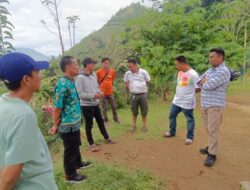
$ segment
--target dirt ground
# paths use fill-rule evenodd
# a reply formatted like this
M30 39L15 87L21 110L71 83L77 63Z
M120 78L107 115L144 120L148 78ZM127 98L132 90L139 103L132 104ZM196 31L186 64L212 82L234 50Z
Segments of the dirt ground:
M128 133L121 137L116 145L103 145L101 151L93 154L89 150L84 153L87 158L92 158L114 164L119 164L127 168L140 169L144 169L151 172L162 180L166 185L166 190L238 190L240 181L250 181L250 96L245 95L229 98L228 105L224 117L223 125L221 129L221 139L220 152L215 166L211 168L207 168L202 164L206 156L199 154L198 150L206 145L206 139L205 132L202 126L197 128L195 142L189 146L184 145L185 129L179 129L176 138L157 140L139 140L135 138L135 135Z

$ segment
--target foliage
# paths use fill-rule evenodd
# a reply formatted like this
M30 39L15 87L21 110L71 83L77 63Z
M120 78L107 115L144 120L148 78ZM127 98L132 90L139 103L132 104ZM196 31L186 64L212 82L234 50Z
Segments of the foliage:
M127 23L131 20L142 15L147 9L139 4L133 4L121 10L115 15L99 30L94 32L85 38L79 43L67 52L65 54L74 56L81 60L85 57L88 56L95 58L97 60L101 60L102 57L107 56L111 58L113 63L115 67L122 63L130 54L130 48L124 44L124 40L122 35L127 28Z
M7 92L7 90L3 83L0 81L0 95Z
M126 37L132 48L134 48L134 54L139 56L143 66L148 69L152 76L156 89L161 91L164 99L166 98L166 92L170 90L175 76L175 71L174 58L181 54L186 56L191 66L201 73L205 71L208 67L208 56L209 50L213 47L223 47L226 51L226 63L231 67L242 70L245 60L245 55L249 49L245 47L246 43L249 39L249 34L247 39L244 34L244 29L249 22L250 3L246 0L236 0L230 3L214 3L207 7L201 4L200 0L178 0L176 1L154 1L155 8L143 16L130 23L132 30L128 31Z
M9 3L9 1L7 0L0 0L0 56L5 54L9 52L14 49L13 45L9 42L9 40L13 40L12 30L14 29L14 25L8 20L8 17L10 14L6 7L1 4L4 3Z

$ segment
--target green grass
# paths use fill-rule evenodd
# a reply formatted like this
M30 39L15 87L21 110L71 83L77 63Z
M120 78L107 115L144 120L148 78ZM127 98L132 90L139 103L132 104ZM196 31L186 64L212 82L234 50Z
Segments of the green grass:
M51 147L51 151L53 152L56 180L60 189L65 190L78 190L82 189L91 190L117 190L115 189L124 190L149 190L164 189L167 187L162 182L151 174L142 170L131 170L125 169L121 166L117 165L109 165L95 160L92 167L81 172L83 174L88 176L88 182L78 185L72 185L64 182L64 176L62 156L63 150L61 140L56 139ZM157 100L150 100L149 105L148 124L149 132L143 133L139 130L142 125L141 118L138 118L138 130L133 136L138 140L143 140L152 139L160 141L163 139L162 135L168 128L169 123L168 118L169 110L171 105L171 101L163 101L159 99ZM119 140L120 137L129 132L132 125L130 106L127 106L123 109L118 110L118 113L121 120L121 124L117 124L112 121L111 111L109 111L109 117L110 121L107 126L110 137ZM228 89L228 95L231 96L239 95L250 92L250 80L245 80L243 81L239 80L231 83ZM180 114L177 120L177 135L179 130L186 130L186 120L183 114ZM103 143L103 139L96 124L94 124L93 135L96 143ZM196 128L201 127L201 118L199 105L195 110ZM88 146L86 140L84 138L82 149L86 149ZM197 106L201 103L197 100ZM168 100L172 100L171 96Z
M247 93L249 94L250 92L250 77L243 77L245 78L240 78L236 81L230 83L228 90L228 94L229 96L232 95L237 95Z
M168 131L169 123L168 118L170 106L171 106L171 101L165 101L158 99L160 100L150 100L149 103L148 123L148 127L149 131L146 133L142 133L141 131L142 123L141 116L138 116L138 128L135 134L134 133L135 137L139 140L148 139L153 139L158 140L162 139L162 135L167 129ZM118 138L124 134L129 132L129 131L132 126L132 116L131 111L129 106L125 107L127 108L117 111L121 119L121 123L122 124L118 125L114 123L113 122L109 123L107 128L109 133L112 138ZM178 129L182 130L186 128L186 120L183 114L181 113L178 117L177 123L178 125ZM101 142L102 138L99 131L98 130L96 124L93 130L95 134L95 139L97 139L97 142ZM198 128L200 124L200 111L198 107L195 111L195 116L197 123ZM109 111L109 118L113 118L111 116Z
M60 189L65 190L78 190L82 189L91 190L138 190L158 190L163 189L166 187L158 177L153 177L152 174L142 170L129 170L125 169L121 166L117 165L109 165L98 161L94 161L94 165L90 168L82 171L82 175L83 174L87 175L89 180L85 183L78 185L72 185L65 182L63 177L64 173L63 168L63 162L62 158L63 150L61 140L57 139L51 147L51 151L55 153L53 157L54 157L54 163L56 180ZM134 134L137 140L154 139L158 140L162 139L162 135L168 128L168 114L170 105L170 102L166 102L159 100L153 100L149 102L150 106L150 111L148 116L149 124L149 133L143 133L139 130ZM123 135L129 132L131 125L131 112L129 106L118 111L121 119L122 123L119 125L113 122L110 122L107 127L110 137L117 139ZM99 130L96 123L93 130L93 135L96 143L103 143L103 138L100 134ZM184 115L180 115L179 119L178 117L179 130L186 127ZM82 149L86 149L88 146L86 141L84 138L83 142ZM141 118L138 118L138 127L141 127ZM111 120L111 115L109 115Z
M146 172L139 170L133 171L129 171L119 166L114 165L110 165L100 162L95 162L95 160L93 164L90 168L79 171L80 173L87 176L88 180L81 184L77 185L68 183L63 180L63 174L64 172L60 162L55 163L55 174L57 183L60 190L83 190L81 189L90 190L143 190L158 190L163 189L164 185L160 180L154 177L150 174Z

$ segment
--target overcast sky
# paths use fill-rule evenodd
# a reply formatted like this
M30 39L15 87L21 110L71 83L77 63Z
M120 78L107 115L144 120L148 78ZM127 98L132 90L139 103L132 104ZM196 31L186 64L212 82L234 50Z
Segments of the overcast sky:
M52 34L47 31L40 22L42 19L46 21L51 28L55 29L51 18L48 12L44 6L40 2L40 0L9 0L11 4L7 6L12 15L8 19L14 24L15 28L13 34L15 41L12 42L15 47L31 48L36 50L47 55L58 55L60 52L60 48L58 38ZM139 2L139 0L59 0L60 3L59 6L61 22L61 27L63 31L63 35L65 47L65 49L69 49L69 37L67 27L67 22L66 17L73 15L79 15L81 20L77 21L76 37L76 42L79 42L82 38L86 36L92 32L101 28L120 8L124 8L132 3Z

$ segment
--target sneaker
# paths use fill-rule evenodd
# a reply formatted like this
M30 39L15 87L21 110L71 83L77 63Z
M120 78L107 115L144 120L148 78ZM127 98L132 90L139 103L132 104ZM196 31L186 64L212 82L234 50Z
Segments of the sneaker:
M176 135L173 135L169 132L165 132L163 136L167 138L174 137Z
M185 141L185 145L191 145L193 142L193 140L191 139L186 139Z
M86 181L87 177L83 175L76 174L76 175L72 177L66 176L65 177L66 182L72 183L79 184Z
M208 167L212 167L216 161L216 155L214 155L208 154L208 155L204 163L204 165Z
M208 147L204 147L206 148L201 148L200 151L201 155L202 154L208 155L209 154L208 149Z
M78 169L84 169L89 167L93 164L92 163L87 161L88 162L83 162L78 165L77 168Z
M105 143L108 144L116 144L117 142L111 139L105 139Z
M100 149L96 144L92 144L91 146L90 144L90 149L92 152L96 152L100 150Z

